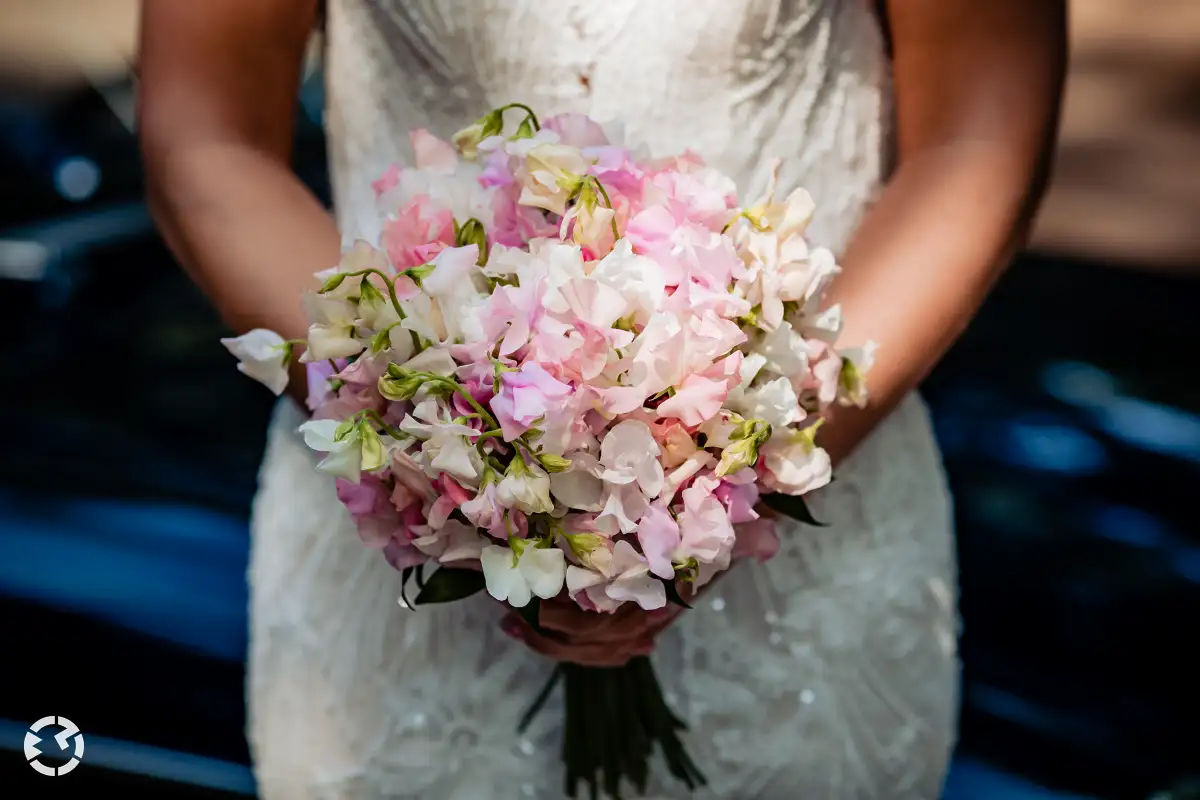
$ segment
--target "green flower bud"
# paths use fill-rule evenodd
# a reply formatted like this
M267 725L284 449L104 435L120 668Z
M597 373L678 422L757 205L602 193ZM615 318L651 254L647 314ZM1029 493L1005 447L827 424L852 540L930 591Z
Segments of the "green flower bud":
M348 273L337 273L326 280L318 292L322 294L335 290L341 285L348 275Z
M533 118L527 115L519 125L515 133L510 138L510 140L516 140L529 138L533 138L536 132L533 122Z
M394 401L410 400L426 381L425 377L422 373L402 368L397 365L393 364L388 366L387 373L380 377L377 385L380 393L387 399Z
M460 226L456 226L456 244L460 247L472 244L476 245L478 252L477 265L482 266L486 264L488 253L488 243L485 230L482 224L476 218L470 218Z
M547 473L560 473L570 469L572 462L570 460L558 455L546 453L537 455L540 462Z
M720 477L737 472L748 467L752 467L757 461L760 447L770 438L772 427L762 419L743 420L736 424L730 436L730 444L723 449L721 458L715 470L715 474Z
M564 533L563 537L566 541L573 555L584 561L593 551L604 546L607 540L602 535L591 533Z
M362 465L362 471L373 471L379 469L387 462L386 451L379 435L367 421L363 420L359 425L359 430Z

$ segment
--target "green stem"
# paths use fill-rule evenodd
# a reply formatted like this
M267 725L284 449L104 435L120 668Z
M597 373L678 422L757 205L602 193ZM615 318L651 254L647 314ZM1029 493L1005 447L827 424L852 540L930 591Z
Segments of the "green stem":
M362 412L362 417L370 420L376 423L379 427L383 428L386 433L394 439L398 439L407 438L408 435L401 430L392 426L385 421L378 412L373 409L368 409Z
M505 111L511 109L519 109L525 112L528 118L531 122L535 130L540 130L541 128L539 121L534 111L527 105L520 103L510 103L499 108L498 110L501 114Z
M359 277L369 274L378 275L383 281L387 289L390 301L400 320L406 319L406 315L403 310L395 290L393 279L381 270L373 267L355 272L346 274L346 278ZM417 352L424 350L417 332L409 330L414 348ZM408 274L406 270L398 274Z
M601 182L593 176L589 176L590 180L602 196L608 209L614 211L613 217L610 220L611 227L614 238L614 243L621 238L616 221L615 210L608 194L605 188Z
M462 385L452 379L431 373L424 373L425 380L433 382L439 382L449 386L466 401L480 416L484 420L489 423L490 428L499 428L498 422Z

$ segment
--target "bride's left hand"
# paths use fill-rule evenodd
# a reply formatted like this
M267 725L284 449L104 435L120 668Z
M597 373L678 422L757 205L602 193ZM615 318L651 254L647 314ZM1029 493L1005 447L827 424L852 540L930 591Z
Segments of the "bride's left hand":
M546 634L538 633L517 612L510 612L502 622L503 630L536 652L556 660L596 667L621 667L635 656L647 655L652 651L656 637L677 618L684 609L676 604L652 611L645 611L632 602L625 603L612 613L601 613L583 610L572 600L563 596L540 602L539 624Z

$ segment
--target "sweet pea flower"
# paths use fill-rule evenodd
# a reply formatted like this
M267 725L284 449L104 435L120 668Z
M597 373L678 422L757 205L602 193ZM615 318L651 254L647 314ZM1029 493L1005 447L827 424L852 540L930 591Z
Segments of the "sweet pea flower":
M460 506L462 513L476 527L485 531L495 538L503 540L507 538L504 522L504 507L497 498L497 487L495 481L487 479L490 473L485 470L485 476L477 495Z
M828 454L823 448L816 446L814 438L818 425L812 425L802 430L784 429L776 431L763 448L763 482L766 487L776 492L792 495L801 495L827 485L832 477L831 462Z
M535 595L543 599L553 598L562 590L566 571L565 555L562 550L552 547L542 548L533 543L515 539L513 544L520 543L519 551L496 545L489 545L483 548L480 557L486 588L493 598L518 608L526 606Z
M391 219L384 223L380 241L395 269L404 269L421 265L429 261L444 248L453 246L455 242L452 213L448 209L434 205L428 196L420 195L405 206Z
M315 273L314 277L321 282L322 288L321 295L332 299L347 300L358 296L359 279L351 279L344 277L338 280L338 276L370 269L377 269L389 274L392 270L386 255L364 239L355 239L350 247L344 249L337 265L329 269Z
M747 390L739 389L728 396L726 407L748 419L760 419L775 428L782 428L804 419L805 411L800 407L798 398L794 388L787 378L779 377Z
M641 493L650 498L658 496L662 489L664 478L663 468L658 459L661 452L649 426L644 422L633 419L625 419L609 429L602 441L599 461L604 468L601 477L606 483L621 486L636 484Z
M655 260L633 253L631 241L623 237L605 257L593 266L590 278L616 291L626 302L636 324L644 325L662 307L666 289L665 275Z
M457 152L453 145L434 136L426 129L421 128L410 131L410 143L414 152L414 161L417 169L439 175L451 175L456 171L458 164Z
M542 128L557 134L562 144L582 150L589 148L609 146L610 142L603 128L596 122L586 115L577 113L563 113L547 118L542 124Z
M657 411L660 417L671 417L679 419L687 426L697 426L716 415L729 392L726 380L715 380L694 374L687 377L672 396L658 406Z
M565 454L572 465L564 471L550 474L551 493L556 500L569 508L584 511L600 511L604 506L604 483L601 478L604 468L593 455L585 451L572 451Z
M569 281L546 295L544 303L546 310L554 315L561 324L558 328L547 328L548 320L542 320L541 329L546 332L562 331L566 333L569 347L565 366L578 373L583 380L590 381L603 372L614 349L627 346L635 337L631 332L612 327L627 310L626 300L615 290L591 278L579 278Z
M411 414L405 416L399 427L404 432L422 441L421 451L421 461L427 475L434 479L442 472L446 472L465 486L476 486L483 471L482 457L472 442L479 432L472 427L448 420L451 414L432 397L418 403Z
M571 386L558 380L551 375L536 361L526 361L518 371L505 371L500 377L500 391L492 400L492 410L500 425L505 441L513 441L529 430L539 419L557 414L572 391Z
M543 143L528 150L524 164L517 170L517 178L522 182L522 192L518 201L522 205L541 208L561 216L565 213L567 200L578 188L589 168L589 163L577 148L557 143Z
M395 163L391 163L380 177L371 183L372 188L377 198L386 192L398 186L400 178L401 170L400 166Z
M774 556L778 551L780 542L775 521L769 518L763 517L737 526L737 537L731 555L731 559L754 558L761 562L765 562Z
M548 474L538 464L527 464L522 456L516 454L510 463L508 469L496 489L496 501L506 508L514 508L527 514L548 513L553 510L554 504L550 497L551 482Z
M476 529L457 520L449 520L439 530L413 540L413 545L423 553L443 564L460 561L472 561L480 559L487 542L481 537Z
M681 493L684 507L678 518L681 537L679 546L675 552L675 558L681 560L695 558L697 562L721 569L728 567L735 538L735 534L725 507L713 492L719 484L718 479L702 476L694 480L692 484ZM697 585L703 585L701 579L697 577Z
M613 612L623 603L629 601L636 602L643 610L656 610L666 606L666 593L661 581L651 574L646 559L639 555L628 541L618 541L612 549L611 558L604 572L573 565L566 567L566 584L569 595L583 607L602 612Z
M275 332L264 329L254 329L238 337L220 339L227 350L238 359L237 369L243 374L263 384L277 396L283 392L289 382L288 369L291 356L291 345Z
M341 478L336 479L336 490L338 498L343 504L353 520L361 541L369 548L380 549L390 542L402 526L400 512L390 503L390 493L381 476L367 474L357 484Z
M359 422L324 419L305 422L299 429L307 446L316 451L326 453L326 457L316 466L318 470L344 479L352 483L359 483L362 471L372 471L386 464L386 449L377 432L366 422Z
M862 347L841 351L842 365L838 381L839 389L838 399L843 404L861 408L865 406L867 399L865 376L874 363L877 346L873 341Z
M767 332L760 337L754 351L764 359L762 367L777 375L793 379L806 375L808 368L808 362L806 345L802 336L796 332L788 321L782 321L774 330Z
M355 327L358 316L357 305L350 301L309 293L301 297L311 323L308 331L307 348L300 360L305 363L332 359L345 358L361 353L365 345L355 337Z
M672 556L680 544L681 536L678 523L661 501L650 505L639 521L637 532L638 541L650 572L658 577L666 579L674 579L675 573Z

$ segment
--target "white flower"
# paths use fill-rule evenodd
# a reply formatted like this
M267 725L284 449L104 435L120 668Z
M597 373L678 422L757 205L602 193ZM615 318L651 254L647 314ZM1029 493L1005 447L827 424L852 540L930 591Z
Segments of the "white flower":
M578 185L590 166L588 162L577 148L555 143L544 143L529 149L524 162L517 171L517 178L522 182L522 192L518 200L521 205L538 207L559 215L565 214L567 200Z
M562 589L566 570L565 554L558 547L542 548L531 542L520 540L524 546L519 558L511 548L494 545L485 546L480 555L487 590L496 600L507 601L512 607L523 607L528 604L534 595L544 599L554 598Z
M324 286L328 284L340 274L358 272L371 268L378 269L386 273L392 270L385 254L363 239L356 239L351 246L343 251L339 264L329 269L318 272L314 275ZM342 278L338 284L321 294L328 299L346 300L358 294L359 286L359 278Z
M623 602L634 601L644 610L653 610L666 607L666 595L664 585L651 574L645 558L638 554L629 542L619 540L613 549L611 558L604 572L571 565L566 568L566 585L569 593L573 598L584 592L588 601L599 611L612 612Z
M830 458L825 450L815 445L814 438L818 425L812 425L803 430L777 429L761 451L766 472L763 477L764 485L776 492L792 495L800 495L828 485L832 474Z
M600 477L603 468L595 457L585 451L569 452L565 457L571 461L571 465L566 471L550 474L551 494L559 502L572 509L587 511L600 511L604 504L604 484Z
M472 280L472 275L477 271L478 247L472 244L463 247L447 248L439 252L432 262L434 269L421 281L421 286L425 293L438 298L455 296L465 293L478 294Z
M794 331L790 322L784 321L773 330L762 336L756 350L764 359L762 366L771 372L792 379L802 377L808 368L807 350L802 336Z
M504 476L498 485L496 491L497 501L506 508L514 508L528 514L539 513L548 513L553 510L554 504L550 497L551 480L549 475L537 464L526 464L524 458L518 454L512 460Z
M472 427L449 421L450 413L436 398L430 397L416 404L411 415L406 415L399 426L402 431L423 441L420 459L428 475L433 478L442 472L448 473L465 486L475 487L483 471L483 461L478 449L470 442L477 433Z
M867 391L865 377L874 364L877 344L869 341L864 347L847 349L839 353L842 359L842 367L838 384L838 399L842 404L863 407L867 401Z
M760 418L774 427L781 428L804 419L805 413L800 407L795 390L787 378L779 377L757 387L730 394L726 401L727 407L748 419Z
M611 535L618 533L631 533L637 529L638 522L649 506L648 498L634 483L625 485L610 485L605 496L604 506L596 518L596 524L598 528Z
M221 343L228 349L230 353L239 359L238 370L249 377L263 384L277 396L281 394L288 384L288 366L291 350L287 342L275 332L264 329L254 329L238 337L220 339Z
M635 322L644 325L652 315L661 309L665 296L665 277L662 270L656 262L648 257L634 254L629 240L623 237L616 244L612 251L593 267L590 277L616 290L628 303L635 313Z
M478 530L457 520L452 519L446 521L442 527L426 536L416 539L413 543L420 551L436 559L441 563L479 559L485 546L485 540Z
M350 301L314 294L307 294L302 297L306 311L312 323L309 328L307 349L301 359L305 363L348 357L361 352L365 346L354 337L358 310L357 305Z
M601 443L600 463L605 467L602 477L607 483L621 485L635 483L648 498L655 498L662 489L664 478L663 469L659 461L660 449L648 425L640 420L626 419L613 427L606 433Z
M317 466L318 470L356 483L360 482L361 472L377 469L387 461L386 448L377 433L367 423L361 422L330 420L310 420L299 427L306 445L315 451L327 453L326 457Z

